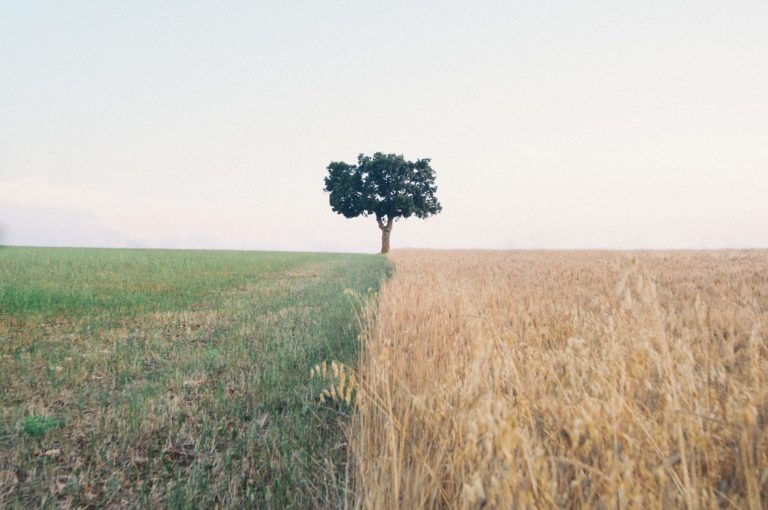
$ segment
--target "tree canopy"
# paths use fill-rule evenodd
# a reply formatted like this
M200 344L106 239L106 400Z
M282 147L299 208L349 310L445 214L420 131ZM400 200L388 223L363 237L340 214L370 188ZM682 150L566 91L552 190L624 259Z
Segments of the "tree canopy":
M439 213L442 208L435 195L437 188L434 183L435 173L430 164L430 158L419 159L414 162L405 160L402 155L377 153L372 156L359 155L356 165L343 162L331 162L327 168L329 173L325 179L325 191L330 192L330 203L332 210L349 218L360 216L376 215L377 221L387 217L388 223L395 219L413 216L423 218Z
M371 156L360 154L356 165L340 162L331 162L327 168L328 174L325 179L325 190L330 193L330 203L332 210L349 218L360 216L375 215L379 227L382 231L382 253L389 252L389 240L395 219L413 216L424 218L439 213L442 208L435 195L437 188L434 183L435 175L428 158L407 162L402 155L377 153Z

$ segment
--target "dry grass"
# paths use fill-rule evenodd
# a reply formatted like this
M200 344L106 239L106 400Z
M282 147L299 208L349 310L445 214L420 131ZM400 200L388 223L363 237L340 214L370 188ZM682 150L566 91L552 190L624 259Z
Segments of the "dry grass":
M361 368L361 394L351 438L358 469L358 504L368 508L550 508L554 507L637 508L759 508L768 506L768 253L764 251L704 252L446 252L409 251L392 254L395 277L383 286L377 319L372 319Z

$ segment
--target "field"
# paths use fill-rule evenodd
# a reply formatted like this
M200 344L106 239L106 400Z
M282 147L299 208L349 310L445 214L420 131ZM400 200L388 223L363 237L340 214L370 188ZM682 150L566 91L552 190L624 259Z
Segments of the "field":
M0 507L242 507L329 506L346 496L341 492L348 477L343 429L349 408L318 404L316 384L309 379L309 367L323 360L355 361L358 349L357 308L361 297L373 293L389 269L388 261L380 256L191 251L0 248Z
M767 251L653 252L544 252L402 251L382 256L288 253L4 248L0 258L0 507L62 507L457 508L768 508L768 255Z
M369 331L360 368L360 393L350 439L357 468L357 504L373 508L768 508L768 253L764 251L683 252L454 252L404 251L393 254L394 277L383 286L377 315L369 318Z

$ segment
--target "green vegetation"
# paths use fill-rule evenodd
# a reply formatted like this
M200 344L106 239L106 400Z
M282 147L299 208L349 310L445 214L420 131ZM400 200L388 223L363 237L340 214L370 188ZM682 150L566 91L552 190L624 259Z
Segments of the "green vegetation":
M43 437L48 430L61 426L63 423L62 421L54 418L42 416L29 416L24 420L23 429L29 436L39 439Z
M395 219L413 217L424 218L440 213L443 208L436 197L435 172L431 167L429 158L421 159L414 162L405 160L402 155L377 153L372 156L359 155L356 165L343 162L332 162L327 166L328 174L325 179L325 191L330 193L329 200L332 210L348 218L363 216L374 215L382 234L382 253L388 253L390 236Z
M102 506L201 508L217 506L300 507L338 504L345 497L346 455L343 428L347 410L318 402L319 384L309 379L309 368L325 360L355 361L358 346L356 312L360 301L349 294L371 295L389 270L388 261L380 256L294 253L8 248L0 251L0 507Z

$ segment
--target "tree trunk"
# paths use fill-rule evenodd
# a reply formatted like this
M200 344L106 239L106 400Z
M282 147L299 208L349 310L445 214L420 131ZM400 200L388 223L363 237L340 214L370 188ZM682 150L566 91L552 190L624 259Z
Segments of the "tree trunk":
M382 232L382 244L381 253L384 254L389 252L390 244L390 234L392 230L394 218L391 216L387 216L387 223L384 223L382 217L377 216L377 221L378 225Z
M386 229L382 229L382 242L381 253L384 254L389 252L390 244L390 234L391 230L384 228Z

